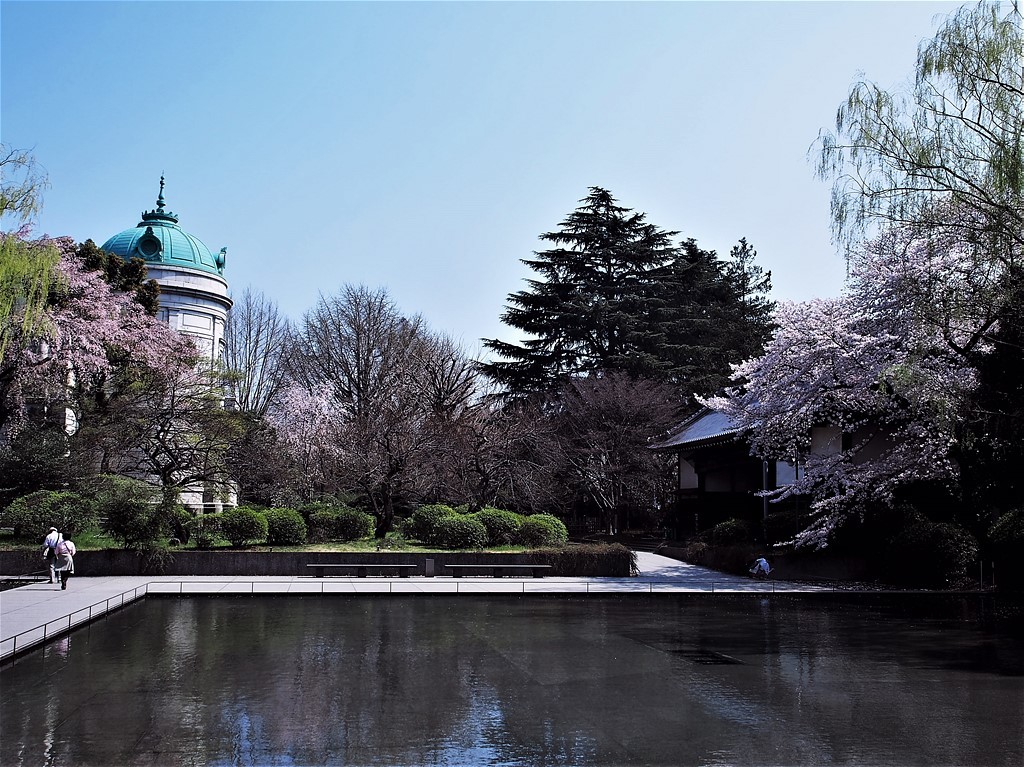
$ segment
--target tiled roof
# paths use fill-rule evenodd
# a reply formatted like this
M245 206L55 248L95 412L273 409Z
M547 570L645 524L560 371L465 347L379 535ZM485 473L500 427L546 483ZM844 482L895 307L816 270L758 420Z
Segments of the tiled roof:
M709 410L703 410L686 420L666 440L650 446L651 449L660 450L702 446L715 443L732 441L738 438L741 431L728 416L721 412Z

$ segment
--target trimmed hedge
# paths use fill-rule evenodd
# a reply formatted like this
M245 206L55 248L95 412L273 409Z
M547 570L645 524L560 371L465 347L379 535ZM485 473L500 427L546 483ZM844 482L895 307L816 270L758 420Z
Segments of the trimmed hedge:
M221 534L234 546L243 546L248 543L259 543L267 539L269 528L268 522L265 516L257 510L249 507L241 506L223 512L221 523Z
M407 537L426 542L433 542L433 538L437 524L442 519L456 516L456 512L449 506L441 504L419 506L406 521L403 527L403 532Z
M550 546L567 543L568 538L568 531L563 522L554 516L546 514L534 514L524 519L519 532L519 542L528 546Z
M349 507L338 507L334 508L322 508L312 511L309 515L308 531L310 540L320 542L333 540L352 541L368 537L374 533L375 522L372 515Z
M431 543L445 549L482 549L488 544L488 531L481 522L469 515L456 515L443 516L437 520L432 536Z
M490 507L486 507L471 516L483 524L487 531L489 545L509 545L514 543L518 540L524 517L513 512Z
M13 528L14 537L27 538L38 537L41 543L50 527L56 527L66 539L74 538L96 524L96 515L92 503L82 496L74 492L40 490L16 499L0 512L0 526Z
M300 545L305 543L307 538L307 525L299 512L293 509L281 508L267 509L263 514L268 524L267 544L272 545Z

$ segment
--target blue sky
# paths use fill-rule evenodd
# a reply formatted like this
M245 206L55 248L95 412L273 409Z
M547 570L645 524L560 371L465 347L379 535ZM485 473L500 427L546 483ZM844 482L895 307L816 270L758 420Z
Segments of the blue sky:
M38 230L101 243L154 206L161 172L165 174L167 207L213 251L228 246L227 276L236 295L248 285L272 298L293 319L346 283L386 288L402 310L463 341L476 354L481 337L517 338L499 319L507 297L532 273L518 261L542 246L537 235L555 229L592 186L601 186L654 223L726 255L742 236L758 250L760 265L772 270L776 299L801 299L838 294L845 267L830 239L827 184L815 178L807 152L859 75L893 88L911 78L917 46L957 2L13 2L0 1L0 135L6 144L32 150L51 178Z

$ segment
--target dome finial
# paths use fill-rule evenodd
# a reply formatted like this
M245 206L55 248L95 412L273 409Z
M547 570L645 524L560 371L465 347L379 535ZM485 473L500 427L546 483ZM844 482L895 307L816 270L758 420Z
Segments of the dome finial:
M157 210L162 213L164 208L165 203L164 198L164 189L165 181L163 171L160 178L160 189L157 201Z

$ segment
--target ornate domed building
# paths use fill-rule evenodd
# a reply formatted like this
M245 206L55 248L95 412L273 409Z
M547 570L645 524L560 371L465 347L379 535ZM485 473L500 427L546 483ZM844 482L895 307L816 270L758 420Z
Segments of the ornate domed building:
M161 175L156 209L142 213L139 224L107 239L100 249L127 260L140 257L146 264L148 277L156 281L160 287L159 315L172 329L191 337L200 351L210 360L224 361L225 329L232 303L224 275L226 247L214 255L202 241L182 229L175 214L165 210L164 179ZM185 480L180 493L181 502L192 511L210 513L236 504L236 489L231 481L216 469L207 474L203 471L197 472L203 479ZM156 483L157 479L151 468L146 480ZM177 477L182 479L182 472L175 470Z
M165 210L164 179L161 175L156 209L143 213L138 224L111 237L101 246L102 250L125 259L140 258L146 262L148 276L160 285L160 316L173 329L193 337L200 349L209 357L215 359L223 359L224 329L232 302L228 294L228 285L223 276L226 258L226 247L214 254L197 238L182 229L175 214Z

